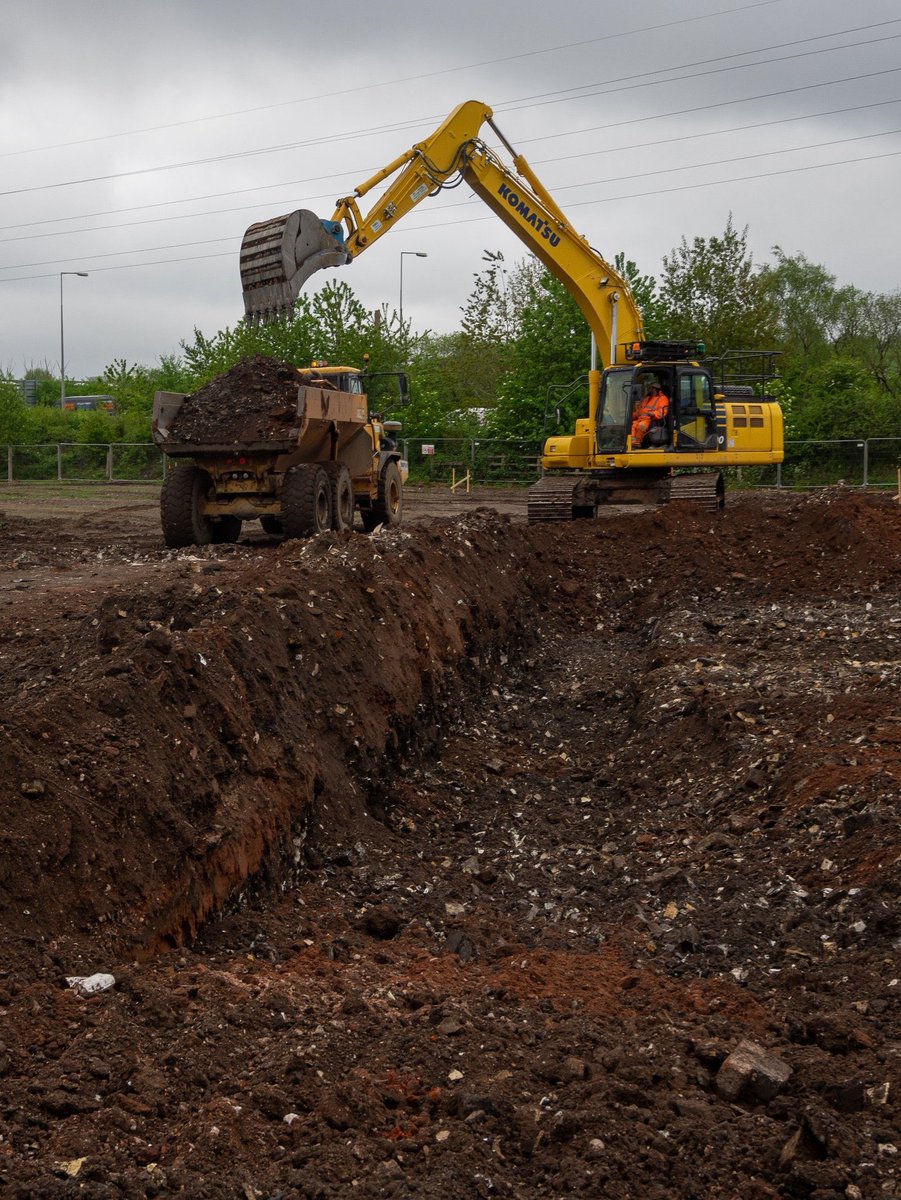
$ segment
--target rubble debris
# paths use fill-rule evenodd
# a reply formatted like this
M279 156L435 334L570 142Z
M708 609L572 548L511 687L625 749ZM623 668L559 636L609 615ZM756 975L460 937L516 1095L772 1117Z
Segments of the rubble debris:
M0 1191L12 1195L103 1194L313 1196L637 1196L643 1198L888 1195L897 1185L899 1108L893 1073L898 1041L899 726L899 530L896 507L845 489L842 494L732 496L726 521L684 506L578 522L563 535L484 510L437 514L373 541L334 534L286 546L247 531L239 545L179 553L162 550L154 509L87 520L9 517L0 530L2 762L0 1065L4 1094ZM793 1072L769 1100L748 1089L724 1099L725 1062L747 1041ZM87 997L59 984L66 975L88 977L99 960L117 979L114 989ZM14 562L27 550L34 588L16 591ZM781 1078L770 1066L757 1083L768 1094ZM43 796L23 797L21 781L43 781ZM84 1155L76 1184L60 1172Z

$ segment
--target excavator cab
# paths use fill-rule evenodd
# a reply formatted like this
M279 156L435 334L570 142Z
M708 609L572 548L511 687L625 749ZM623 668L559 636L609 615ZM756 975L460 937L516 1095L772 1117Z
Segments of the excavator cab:
M652 366L616 367L606 370L602 378L596 435L599 452L624 452L627 448L627 438L631 434L633 421L647 394L651 383L657 383L669 401L667 415L652 421L642 449L664 449L673 441L673 369L671 364L656 364Z

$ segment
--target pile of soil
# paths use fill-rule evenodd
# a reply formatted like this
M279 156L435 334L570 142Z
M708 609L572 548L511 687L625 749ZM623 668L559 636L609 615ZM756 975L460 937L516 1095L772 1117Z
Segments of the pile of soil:
M173 442L224 445L247 445L285 440L299 420L297 411L299 378L297 368L287 363L264 356L251 356L243 360L186 398L170 426L169 440Z
M551 528L521 526L484 509L374 536L326 534L303 544L262 539L174 554L146 540L84 547L64 524L8 519L0 528L2 888L0 1190L6 1196L407 1197L809 1198L820 1200L898 1195L898 930L901 635L901 514L889 501L835 491L815 496L742 497L722 518L685 505ZM109 972L114 986L89 995L67 979Z

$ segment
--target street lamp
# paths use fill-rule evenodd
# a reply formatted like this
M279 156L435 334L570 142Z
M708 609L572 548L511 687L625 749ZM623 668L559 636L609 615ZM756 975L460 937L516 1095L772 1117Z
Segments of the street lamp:
M66 275L73 275L81 277L87 277L89 273L78 271L59 272L60 280L60 356L61 378L60 406L63 410L65 406L65 372L64 339L63 294L63 277Z
M400 253L400 278L399 301L399 314L401 329L403 325L403 258L408 255L423 258L428 257L427 252L412 252L409 251Z

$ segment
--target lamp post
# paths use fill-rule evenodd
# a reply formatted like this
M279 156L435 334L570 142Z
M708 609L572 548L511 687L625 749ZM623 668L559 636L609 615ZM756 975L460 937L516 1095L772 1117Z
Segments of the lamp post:
M61 377L60 406L63 410L65 406L65 368L64 345L63 284L63 277L67 275L73 275L81 277L87 277L88 273L79 271L59 272L60 280L60 357Z
M427 252L412 252L409 251L400 253L400 278L399 301L399 314L401 329L403 325L403 258L408 255L423 258L428 257Z

